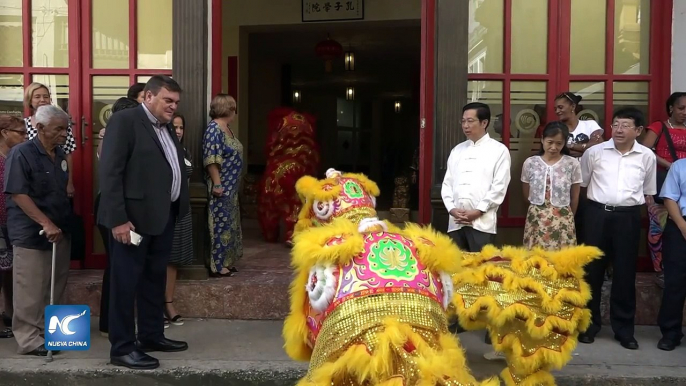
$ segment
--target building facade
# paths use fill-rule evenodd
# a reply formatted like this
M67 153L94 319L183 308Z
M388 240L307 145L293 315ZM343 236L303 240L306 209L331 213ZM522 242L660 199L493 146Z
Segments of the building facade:
M500 126L492 124L489 132L509 147L513 158L513 177L508 197L500 212L500 242L520 244L526 208L518 179L524 159L538 149L537 128L556 117L550 106L555 95L567 90L583 95L581 115L609 129L613 110L630 104L644 111L651 121L665 118L664 102L671 91L686 90L686 74L673 70L686 59L686 45L678 43L686 31L686 3L668 0L409 0L400 5L394 0L366 0L364 17L354 22L417 20L421 26L421 47L419 220L445 229L448 219L439 196L448 152L463 138L460 128L461 106L470 101L489 102ZM113 101L124 95L129 85L158 73L172 75L185 89L180 109L187 121L185 145L200 166L200 145L210 97L221 91L237 95L241 112L236 126L240 140L248 143L247 83L249 34L256 25L301 24L303 0L271 2L249 0L0 0L0 113L24 115L23 89L34 80L49 85L55 102L69 111L78 146L75 156L76 211L85 223L85 258L76 267L103 268L103 248L93 220L93 200L97 191L97 132L107 123ZM196 166L191 185L197 265L184 272L191 277L202 277L208 239L205 216L206 195L201 168Z

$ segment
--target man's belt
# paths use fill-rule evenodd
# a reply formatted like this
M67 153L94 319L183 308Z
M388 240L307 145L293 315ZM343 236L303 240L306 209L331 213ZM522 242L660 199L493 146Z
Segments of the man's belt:
M604 204L595 201L589 200L589 205L597 207L609 212L631 212L635 211L639 209L641 205L631 206L616 206Z

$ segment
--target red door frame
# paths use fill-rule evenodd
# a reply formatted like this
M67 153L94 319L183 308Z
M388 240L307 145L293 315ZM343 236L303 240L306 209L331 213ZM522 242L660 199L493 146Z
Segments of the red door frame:
M91 269L104 269L106 265L106 255L94 253L95 222L93 185L94 187L93 166L95 161L93 153L93 135L90 135L94 119L92 111L92 104L93 76L129 76L129 85L137 82L137 76L148 76L160 74L171 75L173 70L137 69L137 5L139 0L128 0L129 6L129 66L125 69L94 69L92 63L92 6L91 1L70 0L80 5L81 20L80 29L73 28L81 37L80 73L82 102L81 117L86 123L85 137L81 135L81 125L74 133L78 132L77 145L84 151L80 152L80 157L82 180L79 190L82 216L84 221L86 245L86 253L84 268Z

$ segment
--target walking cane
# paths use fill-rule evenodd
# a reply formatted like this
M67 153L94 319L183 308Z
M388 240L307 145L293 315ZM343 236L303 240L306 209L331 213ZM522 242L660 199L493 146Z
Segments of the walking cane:
M57 247L56 243L52 243L52 251L51 274L51 280L50 301L50 305L54 305L54 293L55 271L56 255ZM53 355L52 350L48 350L46 361L51 363L53 360ZM46 231L42 230L38 233L41 235L44 235Z

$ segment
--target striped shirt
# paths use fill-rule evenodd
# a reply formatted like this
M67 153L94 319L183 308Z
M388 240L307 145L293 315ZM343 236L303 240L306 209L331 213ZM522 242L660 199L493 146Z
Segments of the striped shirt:
M173 179L170 193L172 202L176 201L180 196L181 174L178 156L178 150L171 136L170 131L167 125L162 123L152 114L144 103L142 103L143 108L147 115L156 133L164 151L167 160L171 167L173 175Z

